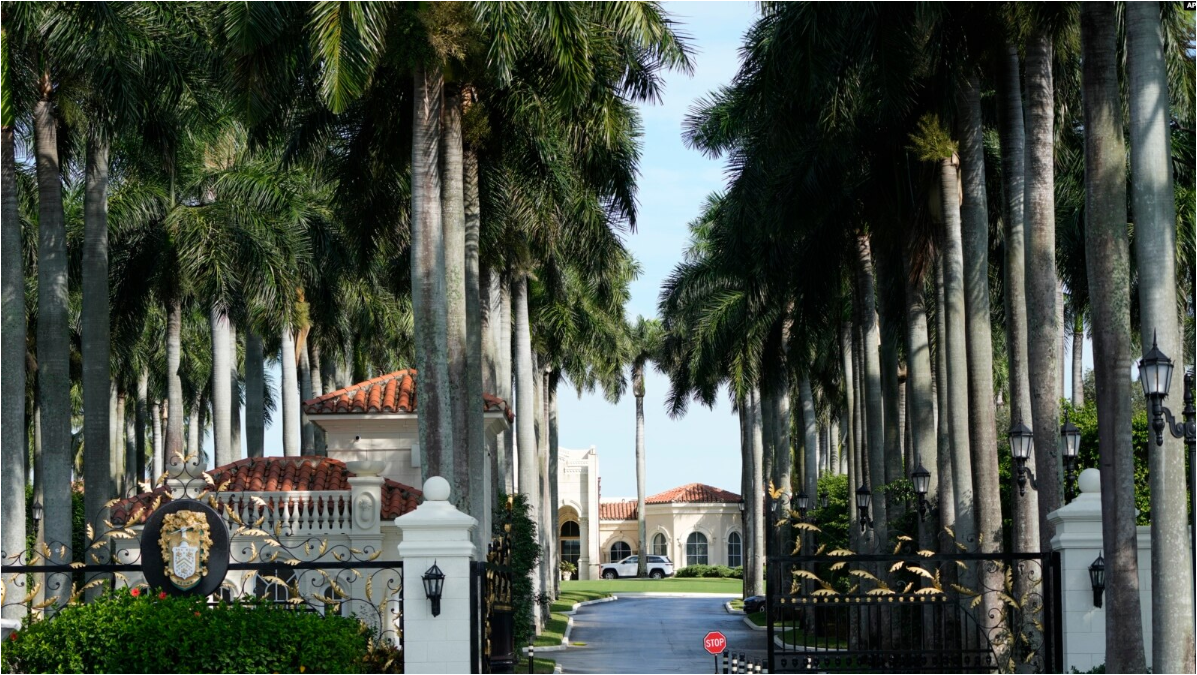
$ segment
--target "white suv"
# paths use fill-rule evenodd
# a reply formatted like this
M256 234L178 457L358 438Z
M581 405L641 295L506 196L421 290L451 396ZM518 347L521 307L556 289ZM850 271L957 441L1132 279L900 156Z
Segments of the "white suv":
M636 577L638 569L638 556L634 555L615 562L602 565L600 574L603 579L615 579L621 577ZM648 559L648 576L654 579L659 579L674 575L674 567L669 558L664 556L650 555Z

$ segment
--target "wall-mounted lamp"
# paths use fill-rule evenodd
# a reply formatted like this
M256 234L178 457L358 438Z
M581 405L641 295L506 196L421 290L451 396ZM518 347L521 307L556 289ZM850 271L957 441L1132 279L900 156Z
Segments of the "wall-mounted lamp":
M32 512L31 516L36 528L42 519L43 519L44 511L42 504L38 501L34 501L31 508Z
M445 577L444 573L439 569L434 560L434 564L423 574L422 578L427 598L431 601L431 610L434 617L440 615L440 605Z
M1070 421L1068 411L1066 411L1063 423L1061 427L1061 436L1063 440L1063 456L1065 464L1065 477L1066 499L1071 500L1074 496L1073 486L1076 480L1076 469L1081 433L1079 429Z
M1093 599L1094 607L1098 608L1102 608L1102 599L1105 586L1105 565L1103 556L1100 552L1098 558L1088 567L1089 571L1093 593Z
M1033 489L1037 490L1037 485L1033 471L1027 465L1033 445L1033 431L1019 419L1012 426L1008 432L1011 452L1016 466L1017 480L1020 496L1024 496L1028 477Z

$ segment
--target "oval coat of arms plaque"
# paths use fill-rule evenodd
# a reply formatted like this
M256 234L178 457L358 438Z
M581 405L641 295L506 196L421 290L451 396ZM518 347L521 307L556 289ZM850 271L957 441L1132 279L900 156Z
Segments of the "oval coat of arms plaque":
M141 540L141 557L145 579L151 588L163 590L172 595L208 595L216 591L226 576L228 566L229 546L228 530L219 514L208 505L195 500L186 499L172 501L156 509L145 525Z

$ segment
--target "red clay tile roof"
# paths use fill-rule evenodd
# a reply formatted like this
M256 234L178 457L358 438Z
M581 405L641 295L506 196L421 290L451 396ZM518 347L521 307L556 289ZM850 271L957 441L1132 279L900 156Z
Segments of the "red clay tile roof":
M223 491L248 491L253 492L351 490L347 479L354 476L340 460L317 456L246 458L209 471L216 487L228 482ZM167 486L160 487L120 501L113 505L111 521L115 524L134 525L144 523L155 506L171 501ZM417 489L386 478L382 490L381 518L389 520L413 510L422 493ZM215 488L207 486L207 492Z
M646 498L646 503L650 504L669 503L738 503L742 501L740 495L711 486L699 483L693 483L674 488Z
M416 389L416 369L405 369L390 373L331 392L303 403L304 411L308 414L365 413L411 413L416 411L418 397ZM502 411L510 422L514 419L514 415L507 403L494 395L483 393L483 412Z
M600 520L635 520L637 517L637 502L628 500L630 501L606 502L600 502L599 506Z

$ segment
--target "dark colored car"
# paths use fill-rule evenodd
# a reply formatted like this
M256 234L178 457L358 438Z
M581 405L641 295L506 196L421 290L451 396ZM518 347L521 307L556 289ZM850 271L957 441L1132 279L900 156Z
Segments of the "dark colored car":
M765 596L756 595L745 599L743 603L743 609L746 614L749 614L764 611L766 599Z

